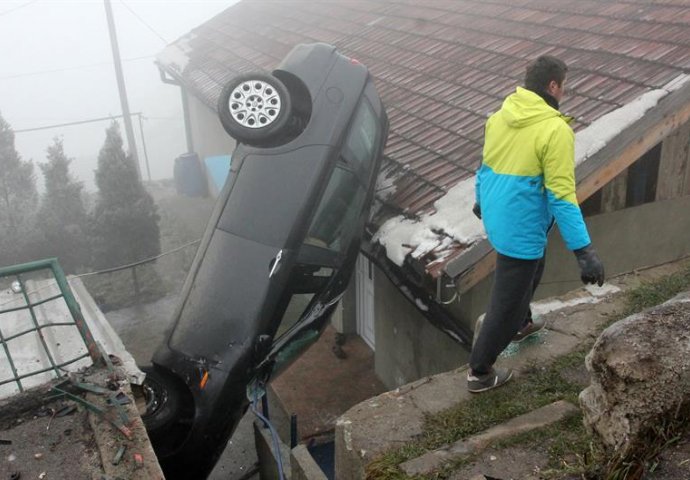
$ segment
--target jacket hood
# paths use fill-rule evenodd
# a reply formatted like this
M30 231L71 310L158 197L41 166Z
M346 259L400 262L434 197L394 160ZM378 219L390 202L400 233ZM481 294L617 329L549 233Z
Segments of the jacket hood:
M517 128L521 128L555 117L563 117L567 122L567 119L557 110L548 105L538 94L521 87L517 87L516 92L508 96L505 100L500 111L503 118L510 127Z

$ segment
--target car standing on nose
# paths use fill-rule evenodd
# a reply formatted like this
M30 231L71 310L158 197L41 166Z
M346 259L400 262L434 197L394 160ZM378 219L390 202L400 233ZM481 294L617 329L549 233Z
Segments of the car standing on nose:
M219 97L218 112L223 128L237 141L228 178L219 196L187 278L170 330L152 358L144 388L148 411L142 416L167 479L207 478L250 403L262 394L262 385L318 338L351 278L373 198L376 179L388 132L388 118L366 66L337 52L334 46L319 43L297 45L271 74L259 73L241 75L227 83Z

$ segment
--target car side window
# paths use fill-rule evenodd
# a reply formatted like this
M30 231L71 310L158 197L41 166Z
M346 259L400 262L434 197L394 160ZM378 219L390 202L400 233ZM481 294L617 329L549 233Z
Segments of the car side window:
M344 156L350 163L357 172L363 182L368 184L370 168L377 153L377 147L381 133L379 123L372 108L366 98L363 98L358 107L353 118L352 124L344 145Z
M365 191L354 172L337 164L330 178L304 242L309 245L328 249L340 253L345 251L354 235L358 232L358 223L365 199Z

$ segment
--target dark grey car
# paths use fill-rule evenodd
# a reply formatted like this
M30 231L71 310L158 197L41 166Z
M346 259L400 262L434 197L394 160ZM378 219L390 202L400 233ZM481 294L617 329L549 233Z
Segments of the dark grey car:
M376 177L388 131L388 118L366 67L338 53L333 47L322 43L296 46L272 74L247 74L228 83L219 100L219 114L226 131L238 140L229 176L216 205L186 281L171 330L154 355L145 387L149 407L144 420L167 478L205 478L209 474L247 408L250 399L273 374L317 339L350 280L372 201Z

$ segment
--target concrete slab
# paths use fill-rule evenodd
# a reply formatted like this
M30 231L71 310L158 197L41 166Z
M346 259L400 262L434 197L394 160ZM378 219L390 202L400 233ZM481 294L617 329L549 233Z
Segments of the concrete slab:
M504 448L494 448L490 447L480 453L476 459L451 474L448 480L458 480L477 479L481 480L500 479L541 480L542 478L540 465L547 465L550 457L546 451L538 449L526 449L516 446Z
M573 351L581 345L581 340L577 336L560 333L556 331L546 329L537 334L524 340L523 342L517 344L511 343L502 353L497 361L497 366L507 367L511 368L519 372L524 370L530 366L536 364L548 364L550 361Z
M335 465L336 479L358 479L365 478L364 466L379 454L396 445L403 444L422 434L424 413L409 396L397 394L393 391L378 396L357 405L341 416L336 424L335 435Z
M577 412L578 408L566 401L558 401L551 404L512 419L505 423L494 427L482 433L468 438L434 451L428 452L421 456L403 463L399 466L408 475L426 475L439 468L446 462L468 456L482 450L492 443L515 435L551 425Z
M621 309L624 301L622 295L616 295L607 299L596 305L586 304L566 308L550 315L547 321L547 328L560 333L574 336L582 340L595 339L597 335L615 313Z

